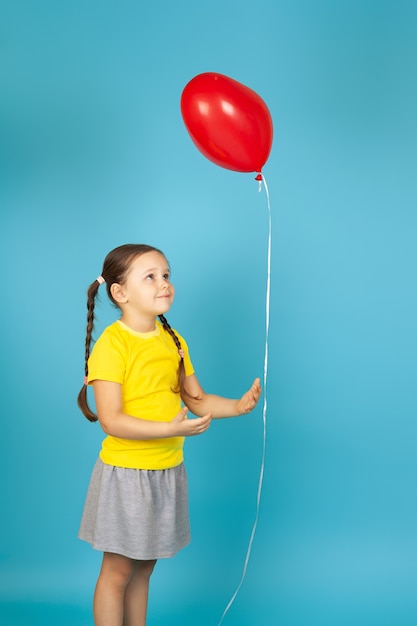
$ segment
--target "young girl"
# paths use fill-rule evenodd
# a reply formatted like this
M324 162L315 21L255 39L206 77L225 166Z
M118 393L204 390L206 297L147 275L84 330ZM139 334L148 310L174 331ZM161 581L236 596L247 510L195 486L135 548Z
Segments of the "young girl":
M78 536L103 553L103 561L94 596L94 617L96 626L146 626L149 580L157 559L170 557L190 542L187 481L183 463L183 445L185 437L201 434L209 428L212 419L246 414L254 408L261 394L259 378L255 380L250 389L239 399L230 399L205 393L194 372L185 340L169 326L164 314L170 309L174 296L174 288L170 281L169 265L163 253L148 245L128 244L114 249L105 258L102 273L89 287L85 362L85 381L78 397L79 407L90 422L98 419L106 436L91 478ZM94 322L94 305L99 286L105 282L109 299L121 310L121 318L105 329L90 352ZM89 408L87 400L87 385L93 385L97 415ZM188 420L188 410L198 417Z

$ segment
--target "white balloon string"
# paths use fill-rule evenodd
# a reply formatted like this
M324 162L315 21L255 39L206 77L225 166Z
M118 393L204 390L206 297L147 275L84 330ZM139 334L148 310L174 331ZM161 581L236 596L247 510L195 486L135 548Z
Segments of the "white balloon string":
M267 275L266 292L265 315L265 343L264 360L263 383L263 397L264 395L262 418L263 416L263 437L262 456L258 486L255 519L251 533L243 569L240 581L234 593L226 607L218 624L220 626L236 598L243 584L247 571L250 556L259 518L260 506L265 464L266 443L267 407L267 386L268 364L269 323L270 315L270 296L271 274L272 221L269 194L268 188L265 178L263 178L267 198L268 216L268 237L267 260Z

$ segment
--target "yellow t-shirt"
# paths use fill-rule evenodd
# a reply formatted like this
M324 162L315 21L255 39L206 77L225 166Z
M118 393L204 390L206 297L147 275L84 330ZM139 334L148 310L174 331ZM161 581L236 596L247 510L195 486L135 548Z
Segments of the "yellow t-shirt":
M176 346L172 338L158 320L154 331L147 333L141 333L134 331L118 320L106 328L95 344L88 362L88 382L103 380L120 383L122 387L123 413L143 419L157 421L171 421L181 410L181 399L179 394L171 390L177 388L178 381L177 376L180 357ZM146 440L132 440L107 436L103 441L100 457L104 463L120 467L151 470L175 467L183 461L183 437ZM176 332L184 351L184 362L186 375L190 375L194 372L185 340Z

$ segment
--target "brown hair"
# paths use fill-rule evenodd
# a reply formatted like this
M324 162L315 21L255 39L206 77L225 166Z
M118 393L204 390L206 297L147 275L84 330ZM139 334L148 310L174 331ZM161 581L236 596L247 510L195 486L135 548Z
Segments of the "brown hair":
M111 284L116 283L123 284L127 273L133 260L145 253L154 251L164 255L159 249L145 244L125 244L112 250L105 258L101 275L106 283L107 294L112 303L118 306L111 293ZM95 316L94 317L95 300L100 284L97 278L89 287L87 291L87 323L85 345L85 382L78 395L78 405L85 417L92 422L98 421L97 415L90 409L87 398L88 359L90 355L93 336ZM184 360L180 352L180 359L178 373L178 384L174 392L188 395L184 387L185 373ZM169 333L179 351L183 350L179 339L169 324L164 315L158 315L165 331Z

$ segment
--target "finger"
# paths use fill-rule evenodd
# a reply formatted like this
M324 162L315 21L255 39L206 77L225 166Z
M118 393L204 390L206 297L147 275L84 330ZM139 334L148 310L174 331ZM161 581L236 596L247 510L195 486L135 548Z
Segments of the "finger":
M208 428L210 425L211 419L211 415L209 414L207 415L202 416L204 417L200 417L200 426L203 428Z
M258 377L254 382L252 388L259 392L261 391L260 379Z
M200 418L201 423L201 427L205 430L210 426L212 415L211 413L208 414Z
M207 421L199 420L199 424L196 424L193 432L197 435L204 433L209 428L211 420Z

